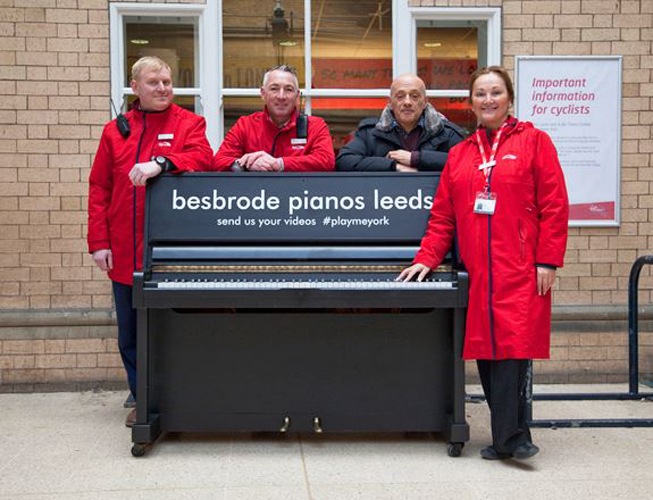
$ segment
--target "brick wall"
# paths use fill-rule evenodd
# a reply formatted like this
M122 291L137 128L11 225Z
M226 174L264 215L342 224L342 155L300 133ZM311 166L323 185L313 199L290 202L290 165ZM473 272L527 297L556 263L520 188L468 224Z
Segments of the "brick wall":
M628 278L631 265L637 257L653 253L653 172L651 168L653 149L653 110L651 104L653 93L653 2L642 0L522 0L508 1L423 0L409 2L414 6L446 7L487 6L502 8L502 39L503 65L512 70L516 55L623 55L622 95L621 224L620 228L571 228L565 267L559 272L554 299L556 305L590 305L625 304L627 300ZM651 273L648 268L643 271L640 286L640 301L650 304L653 299Z
M124 371L117 351L115 313L105 310L59 312L43 310L39 311L6 311L0 315L0 392L51 391L105 389L127 389ZM623 310L610 306L597 318L595 312L587 308L564 308L555 312L550 361L535 361L534 368L536 383L628 383L628 326ZM653 384L653 320L640 323L639 345L640 381ZM478 382L475 363L471 362L465 366L469 383Z
M93 264L85 250L87 177L103 124L109 117L109 33L107 0L0 0L0 318L45 312L49 318L70 314L107 313L112 305L108 280ZM502 7L503 64L512 70L515 55L623 55L621 190L621 226L617 228L571 228L566 267L560 271L553 302L556 308L583 306L599 311L608 306L626 307L629 269L636 257L653 252L653 149L651 100L653 96L653 3L649 0L514 0L411 0L410 5L429 7ZM104 326L99 339L91 335L84 321L39 336L39 329L19 327L0 319L0 384L31 384L120 379L112 328ZM571 336L553 349L572 371L587 355L566 345ZM640 304L651 304L653 285L650 269L644 269L641 281ZM601 359L611 356L605 349L593 353ZM71 330L80 337L68 339Z

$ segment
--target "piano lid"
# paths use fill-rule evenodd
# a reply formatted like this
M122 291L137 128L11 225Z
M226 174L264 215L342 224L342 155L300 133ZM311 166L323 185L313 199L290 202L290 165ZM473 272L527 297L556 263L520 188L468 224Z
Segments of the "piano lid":
M211 173L164 174L153 180L147 190L145 237L149 246L166 245L232 245L236 243L261 245L316 244L377 245L381 244L418 246L423 235L439 178L437 173L377 173L347 172L317 173Z

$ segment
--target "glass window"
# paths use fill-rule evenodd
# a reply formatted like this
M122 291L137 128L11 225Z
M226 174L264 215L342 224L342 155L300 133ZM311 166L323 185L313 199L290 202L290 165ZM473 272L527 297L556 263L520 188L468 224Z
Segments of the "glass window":
M427 89L468 89L469 76L479 65L478 37L479 29L470 22L457 22L417 21L417 73L425 82ZM465 26L458 27L451 24L462 24Z
M429 102L450 121L462 128L468 133L473 132L476 128L476 118L471 110L471 106L467 97L442 97L438 98L429 98Z
M500 63L500 8L460 8L420 7L406 0L223 0L203 4L110 2L111 93L115 106L125 109L130 93L129 82L131 65L141 56L153 54L162 57L172 68L176 103L206 117L209 141L215 149L236 118L262 108L259 89L265 70L281 63L291 64L297 71L307 113L323 116L332 130L337 150L363 117L379 115L385 104L393 76L405 72L417 72L426 82L428 96L438 109L454 122L472 130L474 120L468 110L467 77L476 66ZM201 47L208 47L205 54L200 53Z
M447 117L464 127L473 129L474 119L468 110L467 91L469 74L479 66L498 62L500 8L458 8L416 7L406 0L261 0L222 0L222 76L218 91L224 100L222 130L227 131L237 110L238 98L256 97L265 70L282 63L289 64L297 70L307 113L323 116L332 130L336 149L344 142L363 116L377 116L385 104L393 76L405 72L416 72L425 80L428 96ZM254 99L251 110L261 109L260 100Z
M237 0L222 0L223 38L223 88L256 88L260 87L265 70L280 64L288 64L296 68L302 86L304 82L304 0L270 0L257 2Z
M378 118L388 102L388 98L314 98L312 102L313 107L312 114L325 119L329 126L333 142L334 149L337 155L340 148L346 144L352 139L360 121L365 118Z
M321 0L312 0L311 7L312 76L313 88L344 88L357 89L388 88L392 80L392 0L332 0L328 2Z
M171 68L173 84L176 88L190 88L199 86L198 56L197 51L198 41L198 17L124 16L125 50L124 64L125 86L129 86L130 80L131 66L142 56L157 56L164 60Z
M239 117L247 115L263 109L263 103L260 97L225 97L223 101L224 111L224 124L225 134L235 123Z

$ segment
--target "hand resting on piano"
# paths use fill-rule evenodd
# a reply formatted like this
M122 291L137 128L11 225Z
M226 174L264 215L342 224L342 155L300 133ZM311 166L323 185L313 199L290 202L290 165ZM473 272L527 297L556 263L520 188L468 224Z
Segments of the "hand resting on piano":
M403 281L405 282L412 281L414 277L417 282L422 282L431 270L432 269L421 263L417 263L403 270L396 279L396 281Z

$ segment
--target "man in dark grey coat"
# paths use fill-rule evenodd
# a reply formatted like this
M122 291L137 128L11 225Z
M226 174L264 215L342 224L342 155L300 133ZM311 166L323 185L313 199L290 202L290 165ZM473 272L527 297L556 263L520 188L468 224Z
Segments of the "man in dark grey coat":
M427 101L425 83L414 74L406 74L396 78L391 85L389 102L382 113L380 119L370 118L361 121L354 138L340 150L336 160L336 169L340 171L395 171L400 172L441 171L445 165L449 149L464 139L464 132L445 118Z

